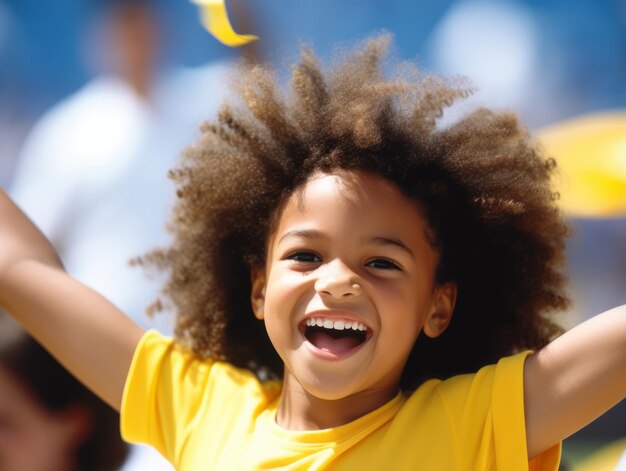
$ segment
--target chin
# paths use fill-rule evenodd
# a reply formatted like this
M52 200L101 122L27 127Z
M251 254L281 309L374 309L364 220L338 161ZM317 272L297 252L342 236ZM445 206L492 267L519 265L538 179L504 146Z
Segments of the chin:
M295 378L305 392L317 399L327 401L337 401L345 399L359 392L359 388L352 383L345 375L333 373L315 374L309 371L305 374L296 376Z

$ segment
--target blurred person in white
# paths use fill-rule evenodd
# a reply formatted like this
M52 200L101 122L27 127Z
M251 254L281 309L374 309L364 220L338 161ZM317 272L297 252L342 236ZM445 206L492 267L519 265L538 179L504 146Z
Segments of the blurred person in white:
M127 311L143 327L155 327L165 333L171 332L171 317L163 315L151 320L144 312L154 297L159 282L149 283L141 269L128 266L129 259L166 242L165 219L172 196L166 174L186 146L193 141L200 123L214 114L223 100L225 77L230 65L223 63L212 63L203 67L156 72L161 38L154 4L146 0L111 0L107 9L106 60L112 70L93 79L82 88L53 107L36 124L24 144L9 190L12 196L56 246L68 271Z
M69 273L110 299L145 328L156 328L167 335L172 332L173 316L166 313L150 319L146 314L146 308L157 296L159 280L148 280L141 269L129 265L130 259L166 242L165 222L172 194L166 175L186 146L193 141L200 123L215 114L225 95L225 77L231 65L217 62L193 69L181 69L156 72L161 45L156 7L149 0L112 0L107 3L105 15L106 27L101 37L107 50L106 59L112 70L93 79L82 88L49 110L36 124L25 142L9 190L13 197L56 246ZM168 470L172 467L151 449L135 447L124 470Z

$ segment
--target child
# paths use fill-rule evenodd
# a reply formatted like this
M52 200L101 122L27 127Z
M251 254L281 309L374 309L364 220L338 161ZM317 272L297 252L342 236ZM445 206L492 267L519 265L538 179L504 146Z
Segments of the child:
M412 66L403 64L394 78L384 77L381 64L389 38L373 39L325 75L308 51L292 72L291 95L281 99L273 75L261 67L245 71L239 89L245 107L223 107L218 122L204 126L202 140L186 154L182 167L171 175L178 181L178 205L173 216L174 246L140 259L171 273L164 291L179 311L176 343L151 332L144 333L108 302L64 274L54 250L6 197L0 203L0 302L82 380L122 413L122 430L127 440L151 443L182 471L206 469L557 469L560 441L620 401L626 393L626 307L604 313L549 343L559 330L546 314L568 306L563 290L563 239L567 233L549 185L554 162L541 158L514 116L481 109L444 129L436 126L444 109L470 91L430 78L420 78Z
M129 449L119 435L119 418L117 413L82 385L38 344L0 313L0 468L4 471L112 471L120 470Z

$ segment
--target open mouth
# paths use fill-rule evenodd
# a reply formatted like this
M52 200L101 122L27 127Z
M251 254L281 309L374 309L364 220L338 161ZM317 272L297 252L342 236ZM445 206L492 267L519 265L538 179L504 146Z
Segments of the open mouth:
M319 350L336 355L342 355L362 345L371 335L370 330L364 325L360 323L339 320L335 321L327 319L313 318L309 318L301 326L301 330L305 338L315 347Z

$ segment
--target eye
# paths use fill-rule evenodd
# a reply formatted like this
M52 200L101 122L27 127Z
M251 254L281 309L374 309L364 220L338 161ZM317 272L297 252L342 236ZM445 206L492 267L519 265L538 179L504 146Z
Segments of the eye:
M376 258L367 262L366 266L373 268L387 270L392 269L396 270L400 270L400 267L396 263L384 258Z
M298 251L287 255L286 259L301 263L317 263L321 262L321 258L314 253L305 251Z

